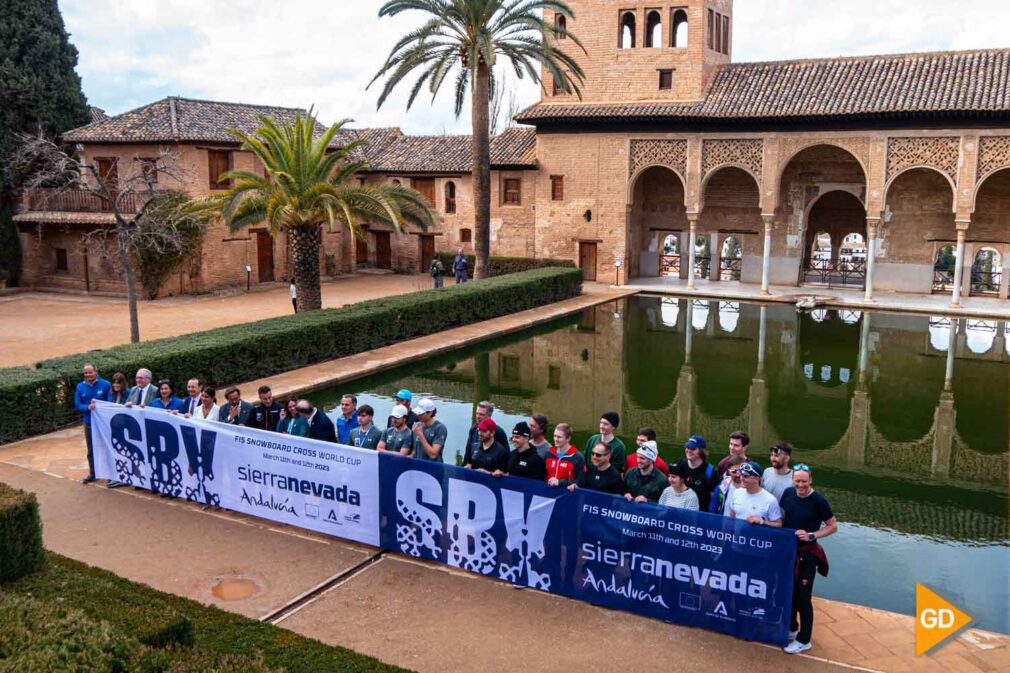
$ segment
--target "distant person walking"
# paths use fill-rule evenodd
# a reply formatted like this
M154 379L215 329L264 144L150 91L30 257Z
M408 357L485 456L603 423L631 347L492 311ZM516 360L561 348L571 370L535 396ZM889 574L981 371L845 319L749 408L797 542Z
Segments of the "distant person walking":
M81 482L87 484L95 481L93 437L91 426L91 411L95 408L95 400L108 401L111 387L109 382L99 377L97 368L92 363L87 363L82 367L83 380L75 388L74 401L75 409L81 413L87 450L87 456L89 468L88 474Z
M298 312L297 295L297 288L293 279L290 283L290 296L292 304L294 310L294 314Z
M469 264L463 248L460 248L458 254L453 262L452 269L454 273L456 285L467 282L468 276Z
M438 289L443 287L444 278L443 280L444 268L442 262L438 257L434 257L431 263L430 270L431 275L434 280L434 288Z

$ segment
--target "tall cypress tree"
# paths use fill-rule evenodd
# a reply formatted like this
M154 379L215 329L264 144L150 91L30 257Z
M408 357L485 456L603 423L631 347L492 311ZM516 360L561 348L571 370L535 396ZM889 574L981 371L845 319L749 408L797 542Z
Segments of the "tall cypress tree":
M70 42L56 0L0 0L0 278L16 284L21 268L20 248L12 216L15 208L19 176L13 175L5 158L14 146L17 132L34 133L41 129L53 135L90 122L90 112L75 69L79 52Z

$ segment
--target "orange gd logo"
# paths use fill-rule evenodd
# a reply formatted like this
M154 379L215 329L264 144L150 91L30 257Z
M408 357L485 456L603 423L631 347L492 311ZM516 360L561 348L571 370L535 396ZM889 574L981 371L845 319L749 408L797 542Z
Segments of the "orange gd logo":
M972 617L923 584L916 584L916 655L919 656L934 651L967 627L974 621Z

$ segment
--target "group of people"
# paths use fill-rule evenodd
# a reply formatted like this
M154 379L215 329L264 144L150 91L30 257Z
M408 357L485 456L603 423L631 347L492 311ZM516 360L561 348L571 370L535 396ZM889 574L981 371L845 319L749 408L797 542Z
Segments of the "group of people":
M701 434L690 437L684 445L684 456L670 465L659 456L656 431L647 427L638 430L633 453L616 434L621 423L617 411L602 413L597 430L580 450L572 444L573 430L568 423L557 423L548 440L549 418L538 412L516 424L508 436L493 418L493 403L480 401L457 464L493 475L527 478L572 491L579 488L609 493L635 503L651 503L741 519L752 525L783 527L793 531L798 541L788 654L810 650L813 624L812 588L816 574L827 575L827 557L818 541L837 531L837 521L827 500L813 488L811 467L805 464L791 465L793 449L787 442L769 448L769 467L763 469L749 454L750 437L743 431L729 435L728 455L715 464L709 463L707 442ZM256 405L243 400L239 388L228 387L219 406L215 389L194 378L187 381L185 398L177 397L173 384L166 378L153 385L150 370L138 369L132 389L121 372L104 381L94 366L87 363L75 392L75 406L82 414L88 452L89 472L84 483L95 481L90 413L96 400L165 410L172 413L402 455L416 459L442 462L449 431L438 418L435 401L424 397L414 404L411 390L399 389L384 429L376 426L374 408L350 394L342 396L335 422L305 399L292 398L280 405L268 386L260 386Z
M469 271L469 261L466 256L463 248L460 248L457 255L453 260L451 270L453 272L456 284L467 283ZM429 271L434 281L434 288L437 289L443 287L445 269L443 264L438 257L434 257L431 262Z

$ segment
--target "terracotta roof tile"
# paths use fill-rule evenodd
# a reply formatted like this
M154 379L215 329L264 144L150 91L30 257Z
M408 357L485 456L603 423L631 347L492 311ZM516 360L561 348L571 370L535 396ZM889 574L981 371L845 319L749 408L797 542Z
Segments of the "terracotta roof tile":
M539 103L517 115L517 120L527 123L611 119L758 120L890 116L949 113L1010 113L1010 48L954 52L939 52L825 59L730 64L718 68L704 101L688 103Z

